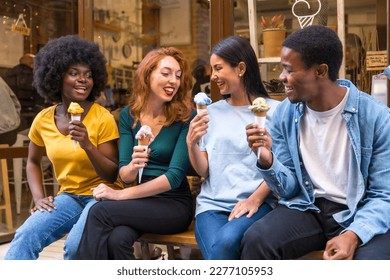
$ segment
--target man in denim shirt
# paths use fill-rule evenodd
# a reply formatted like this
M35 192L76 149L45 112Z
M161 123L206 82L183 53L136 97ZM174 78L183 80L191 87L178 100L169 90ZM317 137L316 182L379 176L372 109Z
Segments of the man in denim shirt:
M318 25L304 28L293 33L284 41L281 56L281 62L284 69L280 77L284 84L287 98L278 107L274 113L270 133L253 125L247 125L248 144L254 152L261 146L261 156L257 163L258 167L269 187L280 197L279 206L254 224L247 230L242 241L242 259L293 259L298 258L314 250L324 250L323 259L390 259L390 113L389 108L380 104L369 95L358 90L349 80L336 80L342 60L342 45L336 33L326 27ZM272 152L266 148L273 141Z

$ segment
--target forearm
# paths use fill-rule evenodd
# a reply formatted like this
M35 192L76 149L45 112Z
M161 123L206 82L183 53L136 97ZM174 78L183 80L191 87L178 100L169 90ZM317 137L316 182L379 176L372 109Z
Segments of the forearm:
M29 186L34 202L35 202L39 199L40 199L44 198L43 183L42 178L42 174L41 165L39 164L34 163L28 160L27 162L26 169L27 177Z
M150 197L167 191L171 190L171 187L167 178L165 175L161 175L161 176L149 181L139 185L121 190L120 191L119 200L133 199L137 199L146 197Z
M299 183L294 173L290 169L286 167L280 162L276 158L273 154L273 163L271 167L266 170L262 169L260 165L257 162L257 166L261 172L261 173L269 188L278 196L285 199L289 199L295 196L300 190Z
M103 151L97 148L93 145L87 149L85 151L93 166L98 175L105 180L112 183L117 179L118 173L118 162L113 158L117 158L115 150L111 150L108 152ZM106 156L106 154L111 156Z
M135 181L138 173L138 169L134 168L134 166L133 165L129 163L129 164L120 168L119 173L121 180L127 184L129 184Z
M196 145L188 149L189 157L192 166L195 171L196 171L198 175L205 178L208 177L208 166L207 153L205 152L200 151L199 147Z
M248 200L252 200L253 201L259 206L263 203L269 194L271 194L271 191L265 181L262 182L262 183L253 194L248 197Z

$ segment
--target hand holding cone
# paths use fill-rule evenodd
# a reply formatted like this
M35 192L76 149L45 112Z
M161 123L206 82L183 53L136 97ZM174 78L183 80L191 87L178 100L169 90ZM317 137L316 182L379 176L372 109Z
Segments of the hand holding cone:
M68 113L72 114L71 115L71 121L76 120L80 121L81 119L81 115L84 111L84 110L79 104L75 102L71 102L68 109ZM78 141L74 140L74 148L75 152L77 148L77 142Z
M196 105L197 110L197 114L199 114L202 112L207 110L207 106L213 101L207 96L207 94L203 92L198 92L194 97L194 101ZM203 141L203 136L200 140L201 144Z
M260 129L265 127L266 114L270 107L267 103L265 99L261 97L257 97L252 103L253 104L247 108L251 110L255 117L254 123L256 123ZM258 160L260 157L261 148L258 149L258 150Z
M143 125L137 133L135 137L138 141L139 146L143 146L146 153L147 153L149 145L153 142L154 138L154 136L152 132L150 127L146 125ZM138 171L139 177L139 184L141 181L143 170L143 168L142 168Z

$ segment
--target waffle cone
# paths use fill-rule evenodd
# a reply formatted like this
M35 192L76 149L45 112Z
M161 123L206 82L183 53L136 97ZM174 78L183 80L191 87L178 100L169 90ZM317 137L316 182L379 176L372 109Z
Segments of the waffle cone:
M196 104L196 108L199 109L207 109L207 105L202 105Z
M258 117L265 117L267 112L268 111L261 111L259 112L254 112L254 115Z
M139 145L144 146L148 146L150 142L150 138L149 136L145 136L143 139L139 139L138 142Z

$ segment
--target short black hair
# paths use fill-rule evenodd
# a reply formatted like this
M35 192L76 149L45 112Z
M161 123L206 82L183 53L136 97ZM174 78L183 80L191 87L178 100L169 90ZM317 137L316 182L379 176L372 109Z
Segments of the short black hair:
M253 49L248 40L239 36L235 35L227 38L217 43L213 48L211 53L216 55L222 58L225 62L229 63L233 67L237 67L241 61L246 64L246 70L243 80L246 91L247 92L249 101L251 101L250 95L260 97L269 97L261 78L259 66L258 62L257 57Z
M309 68L316 64L327 64L329 69L329 80L336 81L343 57L343 47L341 42L336 33L328 27L320 25L310 25L312 26L305 27L290 34L284 41L282 45L299 53L300 53L303 63Z
M94 84L90 94L86 100L94 101L101 93L104 89L107 81L106 59L99 49L99 47L96 43L83 39L76 35L66 35L49 41L38 53L35 58L34 76L33 85L41 96L57 103L62 100L63 77L70 66L77 64L84 64L89 66L92 72Z

